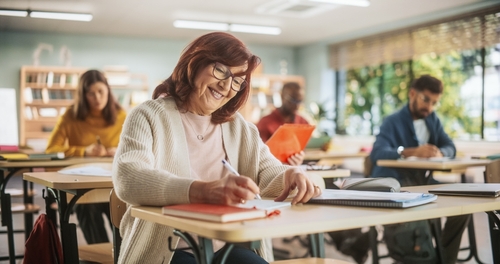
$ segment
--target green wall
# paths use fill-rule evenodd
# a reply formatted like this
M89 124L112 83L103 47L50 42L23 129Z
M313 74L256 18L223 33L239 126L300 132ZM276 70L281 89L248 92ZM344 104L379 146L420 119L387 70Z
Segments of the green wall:
M190 40L181 40L142 38L113 37L89 35L78 35L51 33L10 32L2 31L0 35L0 87L19 89L19 71L22 65L33 65L33 53L40 43L48 44L53 46L53 52L41 51L40 65L49 66L63 66L63 62L59 60L61 48L65 46L69 48L71 55L71 66L102 69L106 65L127 65L130 72L147 74L149 78L150 92L160 82L169 76L178 59L181 52ZM254 54L260 56L262 60L264 73L273 74L278 74L280 70L280 60L286 60L289 66L288 70L289 74L296 74L295 67L295 54L293 48L281 46L248 45Z

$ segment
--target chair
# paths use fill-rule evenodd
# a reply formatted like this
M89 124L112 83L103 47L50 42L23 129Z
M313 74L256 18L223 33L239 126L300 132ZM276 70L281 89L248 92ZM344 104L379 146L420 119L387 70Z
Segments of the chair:
M492 245L496 244L496 245L500 244L500 227L499 223L500 215L500 211L496 210L498 211L488 212L489 218L488 217L489 222L490 234L491 242L496 241L496 243L492 243ZM500 183L500 159L496 159L486 166L484 176L484 183ZM500 259L500 253L497 248L492 248L493 259Z
M95 263L110 264L117 263L121 244L121 237L119 231L120 222L127 209L126 203L120 200L117 196L113 188L110 193L109 199L110 205L110 211L113 233L113 243L104 243L88 245L79 247L79 254L80 260L89 261Z

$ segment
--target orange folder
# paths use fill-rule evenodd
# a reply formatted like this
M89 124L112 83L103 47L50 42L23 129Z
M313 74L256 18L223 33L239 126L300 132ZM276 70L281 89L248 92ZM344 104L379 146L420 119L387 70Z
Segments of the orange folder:
M276 132L270 137L266 144L270 149L271 153L282 162L286 162L288 158L294 154L304 150L306 145L310 138L316 126L311 125L301 124L285 124L280 126Z

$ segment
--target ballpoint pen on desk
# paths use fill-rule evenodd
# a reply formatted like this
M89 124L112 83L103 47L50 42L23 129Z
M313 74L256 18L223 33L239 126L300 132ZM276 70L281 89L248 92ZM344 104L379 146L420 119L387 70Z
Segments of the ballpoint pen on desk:
M223 165L232 173L238 176L240 176L240 175L226 160L222 160ZM260 200L261 200L261 198L259 194L256 194L256 198Z

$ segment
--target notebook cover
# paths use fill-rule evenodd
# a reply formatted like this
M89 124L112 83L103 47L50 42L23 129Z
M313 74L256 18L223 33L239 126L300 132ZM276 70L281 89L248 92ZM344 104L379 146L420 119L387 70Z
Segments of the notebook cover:
M278 159L282 162L286 162L289 157L294 154L304 150L314 130L315 126L311 125L301 124L285 124L280 126L276 132L269 139L266 144L270 149L271 153Z
M428 190L427 192L442 195L448 195L467 196L471 196L494 197L500 197L500 184L490 183L480 183L476 184L472 183L457 183L455 184L448 184L441 187L436 188Z
M385 192L363 191L340 190L332 189L325 189L321 196L311 199L306 203L317 204L340 205L351 206L374 207L399 208L405 208L412 207L429 203L437 199L437 196L433 194L419 193L407 193Z
M180 204L176 205L164 206L162 209L162 214L190 218L215 222L221 222L221 223L245 220L259 218L264 218L267 216L265 210L242 208L228 205L208 204Z

